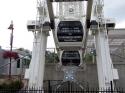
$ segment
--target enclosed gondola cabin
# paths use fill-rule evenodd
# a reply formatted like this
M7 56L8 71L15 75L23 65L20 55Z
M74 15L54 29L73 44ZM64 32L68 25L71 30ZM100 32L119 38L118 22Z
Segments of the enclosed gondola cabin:
M84 37L84 33L83 24L79 21L60 21L57 27L56 34L55 32L56 36L56 39L59 46L59 47L63 48L68 47L81 47L83 44Z
M63 66L79 66L81 62L81 56L79 52L80 51L63 51L62 55L61 56L61 61Z

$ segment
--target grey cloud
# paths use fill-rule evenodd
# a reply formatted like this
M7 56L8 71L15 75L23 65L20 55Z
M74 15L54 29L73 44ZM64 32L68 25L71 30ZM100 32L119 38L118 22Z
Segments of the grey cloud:
M125 21L125 0L104 0L105 2L104 10L105 14L106 17L115 18L118 24L119 23L123 21Z

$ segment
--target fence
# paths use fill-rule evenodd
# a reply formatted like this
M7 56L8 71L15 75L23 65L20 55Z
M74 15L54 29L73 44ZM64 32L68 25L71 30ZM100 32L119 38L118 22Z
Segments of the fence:
M20 90L14 89L0 89L0 93L125 93L125 91L124 90L119 88L114 90L108 89L101 89L95 88L97 89L91 88L92 89L87 88L86 90L78 90L74 91L70 90L72 91L66 90L43 90L39 88L37 89L33 88L31 89L24 89Z
M84 86L85 82L78 83L70 81L65 81L65 82L61 80L57 80L51 81L53 80L48 80L44 87L42 88L25 88L21 89L21 87L15 88L9 87L11 88L0 88L0 93L125 93L124 89L122 88L113 88L112 85L112 81L111 84L111 88L103 89L105 88L99 88L101 89L97 88L89 88L89 86Z

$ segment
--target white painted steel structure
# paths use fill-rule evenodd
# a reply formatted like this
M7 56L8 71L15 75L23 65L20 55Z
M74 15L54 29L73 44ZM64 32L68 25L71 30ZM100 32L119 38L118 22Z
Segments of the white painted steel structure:
M59 56L61 61L62 56L61 56L63 51L68 51L66 50L75 51L80 51L80 59L82 59L83 55L85 55L86 48L87 44L89 28L91 27L91 32L96 31L94 37L95 35L95 42L97 57L96 55L97 61L98 77L99 83L99 87L101 88L105 88L110 87L110 82L114 80L115 79L114 74L114 70L110 55L108 40L107 29L103 13L103 6L104 8L103 0L39 0L37 1L38 5L38 15L35 23L29 22L27 26L29 30L33 31L34 35L34 43L33 47L32 58L29 69L29 87L43 87L44 68L45 60L45 54L47 39L48 34L50 30L50 27L53 32L54 39L56 47L58 50ZM61 22L62 21L78 21L82 22L82 25L84 29L84 38L82 42L65 42L63 43L58 41L57 36L57 27L59 22ZM97 26L95 26L92 24L90 25L92 7L93 5L95 21L97 22ZM53 8L54 5L53 2L56 2L56 10L55 7ZM83 63L82 60L79 66L83 64L84 60L83 59ZM67 66L63 66L63 70L67 68ZM68 68L68 69L72 69L71 64ZM54 13L54 8L56 11L56 16ZM117 74L117 72L115 69L115 74ZM49 17L50 21L47 21ZM77 72L76 70L72 70L75 72ZM65 73L65 75L70 75L66 73ZM68 81L71 77L67 76L69 77ZM92 27L94 26L94 30Z
M111 87L111 83L113 83L113 80L116 79L113 74L115 73L113 72L114 70L112 62L110 55L110 53L108 41L108 27L106 25L103 11L104 4L103 0L95 0L94 5L94 13L95 19L97 23L97 24L98 25L94 26L91 27L92 31L96 31L95 34L95 43L96 51L97 67L98 73L99 87L102 88L109 88ZM114 87L114 84L113 85Z

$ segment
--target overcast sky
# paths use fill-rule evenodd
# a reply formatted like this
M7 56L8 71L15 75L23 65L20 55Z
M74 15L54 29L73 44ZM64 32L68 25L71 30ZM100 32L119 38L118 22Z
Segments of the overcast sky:
M10 33L11 31L7 29L10 24L11 20L13 20L14 24L14 48L18 48L23 47L23 48L32 50L33 35L32 32L28 32L26 26L27 20L31 20L35 19L36 15L36 0L0 0L0 46L5 49L9 49L10 45L9 46L10 38ZM105 0L105 15L106 17L115 18L116 20L116 27L119 28L125 28L125 0ZM54 47L53 38L52 36L49 36L48 41L47 47Z

